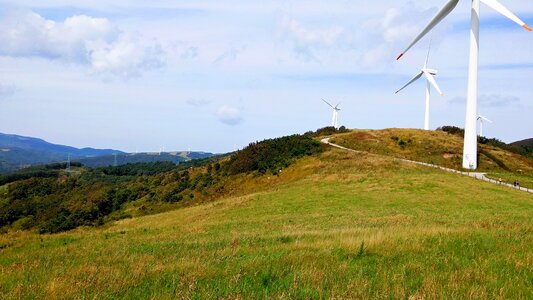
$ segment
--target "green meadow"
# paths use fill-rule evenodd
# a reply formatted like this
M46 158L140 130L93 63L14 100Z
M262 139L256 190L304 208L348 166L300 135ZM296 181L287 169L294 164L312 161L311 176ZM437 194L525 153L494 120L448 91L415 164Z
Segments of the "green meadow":
M121 220L98 227L82 227L65 233L40 235L29 231L13 231L0 236L0 293L4 299L214 299L309 299L332 298L369 299L435 299L532 299L533 292L533 196L527 193L428 168L407 164L386 156L368 153L360 154L329 148L324 152L300 159L277 175L250 175L238 194L158 214Z

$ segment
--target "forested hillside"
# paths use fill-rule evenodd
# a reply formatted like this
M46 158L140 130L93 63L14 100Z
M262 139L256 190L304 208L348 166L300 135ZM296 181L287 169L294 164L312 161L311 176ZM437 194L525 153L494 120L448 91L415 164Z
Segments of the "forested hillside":
M91 169L79 164L73 164L67 173L65 163L31 168L17 173L0 176L0 205L0 225L4 230L13 229L30 229L35 228L42 233L53 233L67 230L80 226L92 226L104 224L109 221L162 211L209 199L217 198L235 192L231 187L236 179L243 174L276 174L300 157L320 152L323 146L310 135L296 135L254 143L231 156L214 157L177 164L166 162L137 163Z

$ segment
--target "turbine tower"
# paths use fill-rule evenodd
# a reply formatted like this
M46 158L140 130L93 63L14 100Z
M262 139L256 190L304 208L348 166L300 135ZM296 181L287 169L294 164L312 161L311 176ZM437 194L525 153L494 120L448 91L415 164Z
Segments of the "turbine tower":
M479 32L480 24L480 1L515 22L529 31L533 30L509 10L496 0L472 0L471 18L469 71L467 100L466 107L465 130L463 156L463 168L473 170L477 169L477 130L476 130L478 79ZM421 39L453 11L460 0L449 0L444 6L407 48L398 56L397 61Z
M323 99L322 99L325 103L333 109L332 124L333 125L330 125L336 129L340 128L338 126L338 113L341 109L339 108L340 102L335 106L331 105L330 103Z
M483 136L483 124L484 122L493 123L492 121L483 116L478 114L477 116L477 120L481 123L480 124L479 136Z
M435 88L438 93L442 96L444 95L437 84L434 78L438 71L436 70L427 68L431 47L431 42L430 44L426 59L423 67L419 73L410 81L395 93L398 93L419 79L424 75L426 78L426 93L425 110L424 129L429 131L429 123L430 101L430 94L431 84Z

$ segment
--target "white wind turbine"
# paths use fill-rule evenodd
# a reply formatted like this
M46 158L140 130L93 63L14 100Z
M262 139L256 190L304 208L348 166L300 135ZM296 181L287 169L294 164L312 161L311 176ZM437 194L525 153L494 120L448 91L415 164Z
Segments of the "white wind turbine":
M493 9L515 22L529 31L533 30L509 10L496 0L472 0L471 19L469 72L467 100L466 107L465 130L463 156L463 168L473 170L477 168L477 122L476 118L477 114L478 54L479 54L480 2L482 2ZM421 39L446 17L457 5L460 0L449 0L445 5L405 50L398 56L397 61Z
M480 124L479 136L483 136L483 124L484 122L493 123L492 121L483 116L478 114L477 116L477 120L481 123Z
M338 113L341 109L339 108L340 102L335 106L332 105L326 101L327 100L322 99L325 103L333 109L332 123L331 127L332 126L337 129L338 129Z
M425 114L424 129L429 131L429 122L430 100L430 94L431 84L436 89L438 93L442 96L444 95L437 84L435 80L434 76L437 75L437 70L427 68L431 47L430 45L424 65L420 72L410 81L395 93L398 93L419 79L424 75L426 78L426 93L425 110Z

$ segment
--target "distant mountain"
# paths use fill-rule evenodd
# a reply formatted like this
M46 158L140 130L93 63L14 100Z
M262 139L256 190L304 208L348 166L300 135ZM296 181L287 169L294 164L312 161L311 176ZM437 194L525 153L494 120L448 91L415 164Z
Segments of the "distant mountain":
M17 170L24 167L39 164L43 164L60 161L66 161L69 153L72 159L76 159L106 155L111 155L115 153L123 154L125 152L111 149L78 148L50 143L38 138L7 134L0 133L0 172L8 172Z
M529 138L524 140L518 141L511 143L511 145L518 146L524 146L533 148L533 138Z
M66 154L70 153L72 157L85 157L106 155L116 153L124 153L124 152L112 149L76 148L75 147L53 144L41 139L30 137L0 133L0 149L17 149L30 151L43 152L54 154Z
M30 137L0 133L0 173L11 172L33 165L46 164L54 162L65 162L70 153L71 161L78 161L89 167L100 167L114 165L116 155L116 164L120 165L129 163L146 162L169 161L177 163L193 159L211 157L213 153L197 152L180 152L156 153L147 153L129 154L122 151L110 149L78 148L63 145L53 144L41 139Z

